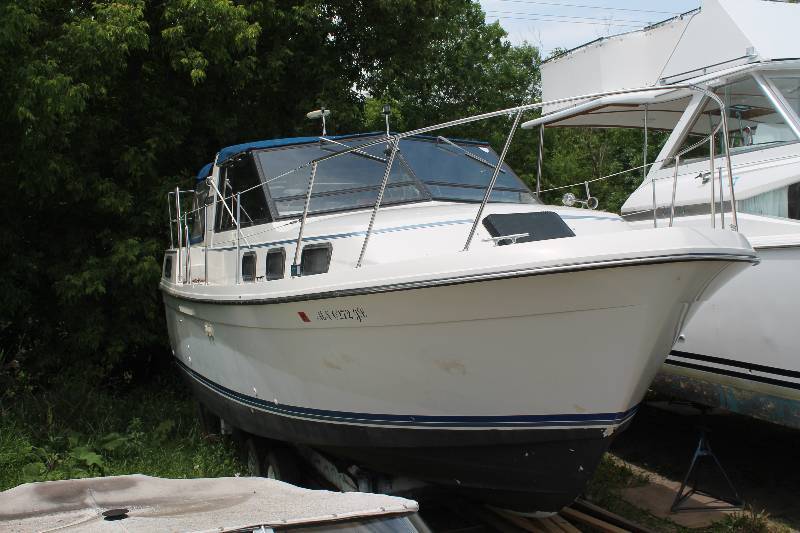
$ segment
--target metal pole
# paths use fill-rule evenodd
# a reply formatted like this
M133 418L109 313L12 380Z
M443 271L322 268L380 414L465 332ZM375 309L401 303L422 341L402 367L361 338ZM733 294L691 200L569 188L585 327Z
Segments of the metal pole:
M483 212L486 204L488 202L502 165L522 115L524 109L520 109L517 113L514 121L498 161L496 165L491 179L479 209L473 222L468 238L462 251L468 251L470 245Z
M177 226L178 243L177 256L178 262L176 270L179 280L175 280L179 282L183 280L179 279L182 275L182 242L183 230L181 226L180 196L180 191L179 187L176 187L175 192L176 201L177 219Z
M539 131L539 148L537 166L536 196L538 200L540 198L541 184L542 173L543 155L543 147L544 141L543 136L544 124L541 124Z
M648 141L648 130L649 108L646 103L644 106L644 132L643 155L643 165L642 169L643 173L643 183L646 179L647 175ZM652 189L653 211L653 220L654 228L657 228L657 209L656 194L655 179L651 183Z
M191 259L190 255L191 247L190 233L188 223L188 213L184 215L185 241L187 250L186 251L185 276L184 283L191 283Z
M204 253L204 274L205 284L208 285L208 251L209 247L207 243L205 246Z
M680 156L675 156L675 169L674 174L672 194L672 198L670 210L670 216L669 227L672 227L673 225L675 213L675 205L677 185L679 165L680 163Z
M236 251L236 284L240 284L240 243L241 231L240 224L241 210L241 206L240 197L241 193L237 192L236 197L236 224L237 228Z
M720 192L720 199L719 203L721 220L721 228L723 229L725 228L724 205L724 192L723 173L723 169L720 167L718 171L719 178Z
M384 195L385 190L387 186L391 170L399 145L399 139L395 138L393 141L392 149L387 163L380 190L372 212L367 231L356 266L357 269L361 266L373 228L375 219Z
M220 202L225 208L234 223L236 223L237 228L239 227L238 222L236 219L237 218L227 204L224 197L220 193L216 186L215 187L212 182L210 185L214 190ZM253 248L245 236L242 236L248 248ZM232 205L234 201L234 196L231 196ZM212 231L212 240L214 234Z
M170 242L170 248L174 250L174 244L173 225L173 221L171 213L171 202L169 198L170 194L168 191L168 212L169 220Z
M317 169L318 162L314 161L311 168L311 172L308 184L308 189L305 201L304 209L299 230L291 275L293 276L302 275L299 271L299 264L302 240L306 221L309 208L312 190Z
M709 138L710 158L710 171L709 175L711 188L711 200L710 207L712 228L716 228L716 223L715 219L716 215L715 210L715 171L715 147L714 145L715 141L713 133Z
M731 226L731 230L738 231L738 219L736 205L734 186L734 181L730 156L730 150L728 126L727 110L721 111L722 122L722 132L725 145L725 157L726 169L728 173L728 179L730 194L731 211L733 222Z

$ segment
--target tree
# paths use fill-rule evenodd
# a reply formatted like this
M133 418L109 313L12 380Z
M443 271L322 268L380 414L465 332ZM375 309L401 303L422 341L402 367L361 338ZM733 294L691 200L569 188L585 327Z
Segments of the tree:
M304 113L322 103L336 111L331 125L339 132L363 130L368 96L395 101L405 127L518 103L536 95L538 53L532 46L510 47L499 25L486 25L478 4L467 0L264 0L241 3L230 0L121 0L109 1L5 0L0 6L0 174L5 185L0 204L6 223L0 227L0 244L5 253L0 261L0 337L3 359L17 358L27 370L44 375L77 372L85 379L97 379L124 367L146 368L151 358L167 351L158 284L163 247L168 240L166 193L177 185L189 187L193 173L222 146L249 140L316 132L317 125L302 120ZM487 132L491 140L501 139L507 126Z

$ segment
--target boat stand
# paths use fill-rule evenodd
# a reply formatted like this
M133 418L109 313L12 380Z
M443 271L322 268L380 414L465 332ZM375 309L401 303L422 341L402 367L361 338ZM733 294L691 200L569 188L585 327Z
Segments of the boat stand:
M689 468L677 493L670 510L671 512L692 511L734 510L743 508L743 502L725 470L711 448L707 436L708 429L700 426L700 438ZM696 469L703 458L710 458L721 473L732 493L732 498L717 497L705 491L698 489L699 474ZM703 506L683 506L694 494L704 495L726 504L725 505Z

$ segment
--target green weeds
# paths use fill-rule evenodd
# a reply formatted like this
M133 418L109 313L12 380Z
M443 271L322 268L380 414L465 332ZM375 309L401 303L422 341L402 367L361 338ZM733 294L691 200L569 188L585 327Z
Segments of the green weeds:
M231 442L203 437L197 422L191 397L181 381L171 378L156 383L106 390L77 385L69 379L46 391L20 389L0 399L0 491L26 482L138 473L173 478L232 476L242 471Z

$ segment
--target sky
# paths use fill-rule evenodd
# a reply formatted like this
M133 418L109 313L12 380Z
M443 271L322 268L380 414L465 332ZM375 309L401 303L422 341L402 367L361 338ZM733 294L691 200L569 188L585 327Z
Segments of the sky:
M517 44L526 41L539 47L546 58L554 48L570 49L600 37L635 30L647 25L699 7L702 0L479 0L486 14L486 21L491 22L498 21L507 32L512 43Z

